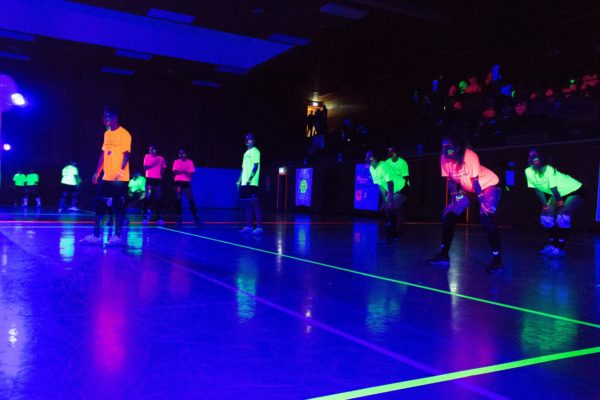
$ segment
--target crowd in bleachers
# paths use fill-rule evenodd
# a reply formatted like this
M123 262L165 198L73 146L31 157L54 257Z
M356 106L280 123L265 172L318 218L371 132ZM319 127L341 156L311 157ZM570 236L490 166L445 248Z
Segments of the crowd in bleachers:
M433 80L431 89L427 91L415 91L411 98L420 122L447 127L464 134L472 140L485 144L505 144L499 138L511 135L545 133L548 140L556 136L582 136L589 135L599 123L599 97L600 81L595 71L587 70L581 74L568 74L557 80L547 81L535 80L531 81L521 80L516 83L503 77L499 66L493 66L482 79L473 74L465 79L444 85L438 80Z

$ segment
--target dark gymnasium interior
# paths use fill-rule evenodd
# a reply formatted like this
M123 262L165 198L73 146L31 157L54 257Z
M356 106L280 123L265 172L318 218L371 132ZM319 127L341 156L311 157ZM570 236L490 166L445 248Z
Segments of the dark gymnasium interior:
M286 0L0 0L0 399L600 399L600 1Z

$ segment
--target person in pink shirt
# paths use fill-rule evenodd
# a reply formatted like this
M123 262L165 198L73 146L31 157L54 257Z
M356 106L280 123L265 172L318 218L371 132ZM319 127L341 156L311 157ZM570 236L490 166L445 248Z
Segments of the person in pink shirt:
M195 171L195 167L193 161L187 158L185 150L181 149L178 154L179 158L174 161L172 169L174 176L174 181L177 204L177 223L182 224L182 195L185 194L187 200L194 219L197 224L201 222L198 216L191 186L192 177Z
M449 264L449 250L453 239L456 220L469 206L472 201L478 201L480 205L481 224L488 236L492 252L492 261L486 271L490 273L502 273L502 264L500 256L500 239L496 221L496 214L501 192L498 175L480 164L478 155L468 148L464 140L450 137L445 137L442 142L441 171L441 176L447 178L448 188L452 201L442 212L442 242L440 252L427 261L432 264Z
M149 212L150 207L156 211L157 223L161 226L164 222L161 217L162 205L162 181L166 167L166 160L160 155L158 155L158 149L154 146L149 146L148 151L144 158L143 165L146 178L145 199L143 211L143 224L147 224L152 211Z

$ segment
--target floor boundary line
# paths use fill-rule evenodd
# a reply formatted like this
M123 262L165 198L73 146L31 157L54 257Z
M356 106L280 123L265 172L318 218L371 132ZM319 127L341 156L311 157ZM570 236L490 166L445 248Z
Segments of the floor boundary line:
M460 379L514 369L551 362L579 357L600 353L600 347L592 347L583 349L529 358L521 360L498 364L459 371L428 377L404 381L361 389L312 398L308 400L337 400L352 399L414 388L438 383L454 381Z
M310 264L322 266L328 268L389 282L417 288L464 299L522 312L590 327L600 329L600 324L575 319L517 306L493 301L473 296L462 294L405 281L341 267L330 264L281 253L274 251L257 248L229 241L183 231L164 227L159 227L158 229L169 231L206 240L237 247L290 259Z

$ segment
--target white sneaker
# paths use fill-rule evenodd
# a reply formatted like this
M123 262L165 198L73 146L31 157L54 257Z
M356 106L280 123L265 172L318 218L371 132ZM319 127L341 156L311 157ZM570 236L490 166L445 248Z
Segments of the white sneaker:
M263 232L263 228L261 227L256 227L253 231L252 229L252 234L256 235L264 233Z
M80 244L92 244L90 245L98 244L102 244L102 239L99 237L94 236L93 234L89 234L79 241Z
M112 235L106 243L107 246L118 246L122 244L121 238L115 235Z
M253 232L253 228L248 226L246 226L240 230L238 231L241 233L249 233Z

